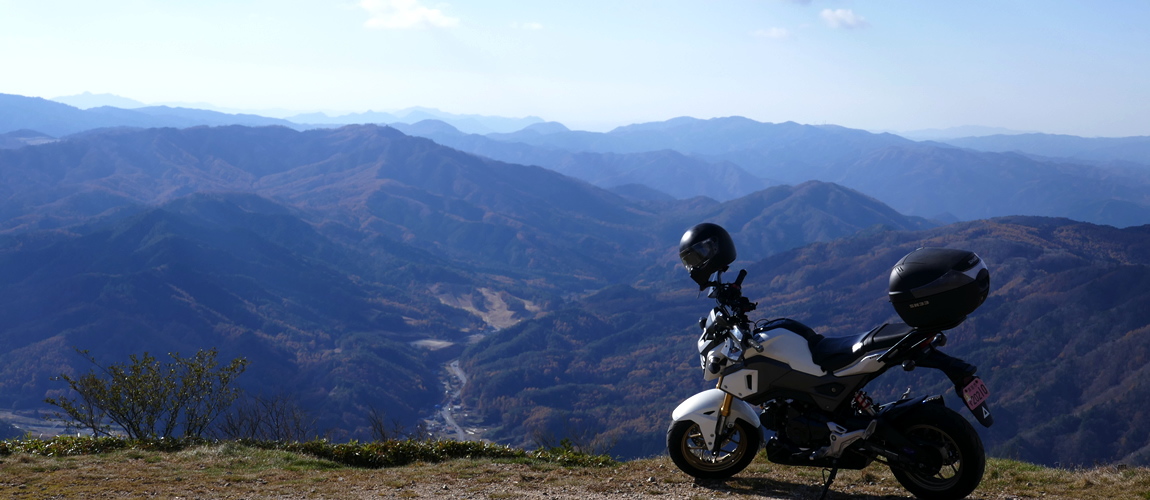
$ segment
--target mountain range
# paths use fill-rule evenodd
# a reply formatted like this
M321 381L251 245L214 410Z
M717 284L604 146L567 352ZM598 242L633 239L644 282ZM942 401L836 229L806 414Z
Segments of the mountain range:
M1037 158L1015 153L973 151L941 143L911 141L891 134L877 134L834 126L762 123L738 117L703 120L685 117L661 122L624 126L606 133L571 131L557 124L539 124L511 134L465 135L441 122L425 122L403 127L406 133L427 137L455 148L507 161L542 165L608 188L638 183L679 198L701 195L723 200L741 197L765 182L797 183L812 179L837 183L873 196L901 212L933 218L966 220L1016 214L1067 217L1102 224L1129 226L1150 222L1150 177L1145 170L1116 167L1073 158ZM1138 143L1139 137L1116 141Z
M410 420L437 395L429 354L407 343L426 339L462 344L471 332L502 326L562 307L569 297L616 283L660 279L675 262L672 243L685 227L707 217L723 220L744 245L744 259L881 227L912 229L931 224L898 214L877 201L837 185L813 182L797 186L775 186L746 198L720 203L707 198L637 202L543 168L509 164L471 155L385 127L357 126L299 132L283 127L228 127L98 131L43 145L1 151L0 293L7 305L0 309L0 352L8 368L0 376L0 404L27 406L53 392L49 375L87 369L70 347L88 349L101 360L143 350L155 353L216 346L226 355L244 355L253 360L248 391L271 393L291 387L331 425L353 434L364 429L362 406L369 402ZM379 376L402 371L405 389L389 389Z
M1026 134L955 138L944 141L959 147L990 152L1015 152L1048 157L1056 157L1109 162L1118 161L1135 163L1145 168L1150 168L1150 136L1142 136L1115 138L1088 138L1066 135L1032 133Z
M396 128L409 135L425 137L455 149L507 162L542 166L605 188L612 188L629 184L640 184L679 199L706 196L721 201L737 198L776 183L755 176L729 161L710 162L669 149L655 151L628 153L606 153L576 152L491 138L557 133L568 130L560 124L541 124L530 126L515 134L466 134L444 122L436 120L426 120L411 125L395 124Z
M132 109L145 107L149 105L142 102L132 99L108 93L101 93L97 94L86 91L80 94L52 98L51 100L57 102L81 109L87 109L107 106L125 109Z
M945 141L951 139L997 135L1012 135L1025 134L1034 132L1021 131L1000 127L993 127L970 125L941 128L922 129L898 132L889 131L894 134L917 141Z
M371 111L332 116L322 113L310 113L291 116L286 119L302 124L319 124L336 125L359 124L412 124L427 120L439 120L458 130L473 134L507 133L517 131L544 122L541 118L533 116L514 118L473 114L456 114L444 112L437 109L420 107L414 107L388 113Z
M229 125L302 127L297 124L285 120L245 114L229 114L206 110L161 106L155 106L127 109L105 106L83 110L69 105L44 99L7 94L0 94L0 134L20 130L36 131L54 137L59 137L100 128L127 127L140 128L163 127L180 127Z
M734 267L750 270L745 289L763 316L792 316L831 336L857 333L896 318L884 298L890 264L920 245L974 249L992 266L992 295L964 325L951 331L947 350L978 365L991 388L999 424L982 434L992 454L1051 464L1087 464L1095 460L1150 464L1142 418L1146 413L1148 240L1147 174L1134 165L1051 157L1034 153L990 152L836 127L683 118L596 133L571 131L557 123L537 123L512 133L467 134L439 120L392 127L369 125L299 131L287 126L88 127L106 117L165 120L159 111L80 109L17 96L0 96L0 121L9 126L30 121L79 133L11 129L3 139L21 143L0 151L0 402L21 409L62 390L47 377L89 369L73 346L111 362L147 349L155 354L218 346L225 357L244 355L253 361L244 385L250 393L294 393L340 438L366 435L365 407L375 405L409 423L443 396L435 372L446 352L458 353L470 380L462 395L500 442L527 443L534 431L562 432L565 426L593 428L618 438L617 454L635 456L661 452L668 414L678 401L703 387L694 349L696 319L709 307L677 263L676 245L683 230L702 220L729 228L740 252ZM896 397L909 385L922 394L949 391L944 378L925 370L891 374L872 392L879 401ZM1130 227L1124 229L1043 216L1054 214ZM940 220L1014 215L940 226ZM427 340L451 345L449 352L424 349ZM763 176L772 171L783 185L768 185ZM676 186L714 190L705 196Z
M1147 138L1094 139L1036 134L1002 135L920 143L891 134L878 134L830 125L816 126L793 123L763 123L739 117L703 120L686 117L620 127L606 133L578 131L533 117L514 119L449 114L425 108L410 108L397 115L371 112L332 118L320 114L292 118L328 123L304 125L285 120L170 107L145 107L129 110L101 106L84 111L53 102L17 96L0 96L0 134L25 128L52 138L99 127L183 127L226 124L279 125L302 130L341 121L377 122L395 119L415 123L395 123L404 133L426 137L460 150L511 163L542 166L609 189L629 185L641 185L654 190L638 197L660 199L663 193L681 199L702 195L724 202L779 183L797 184L811 179L837 183L877 198L900 212L940 220L964 220L1017 214L1064 217L1120 227L1150 223L1150 172L1145 168ZM520 128L514 132L464 133L443 119L471 132ZM482 119L488 124L464 125L461 121Z
M302 113L279 109L254 111L223 108L206 103L167 102L149 105L136 100L108 93L98 94L85 92L75 95L55 97L50 100L84 110L103 107L112 107L126 110L151 107L179 108L212 112L229 115L258 115L285 118L292 123L308 127L321 126L339 126L351 124L372 124L413 123L429 119L442 120L470 133L489 133L512 132L544 121L537 117L513 118L473 114L453 114L432 108L412 107L391 112L368 111L361 113L350 113L332 116L322 112ZM198 123L219 125L230 124L259 125L252 123L242 123L237 120L218 123Z

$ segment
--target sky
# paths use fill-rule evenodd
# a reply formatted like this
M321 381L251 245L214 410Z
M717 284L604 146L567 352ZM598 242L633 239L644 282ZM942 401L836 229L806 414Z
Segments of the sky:
M605 130L618 125L688 116L703 118L737 115L768 122L828 123L861 129L903 131L973 125L1088 136L1150 135L1150 2L987 1L937 2L918 0L582 0L578 1L432 0L0 0L0 92L48 98L89 92L114 94L146 102L201 102L234 109L342 112L387 111L422 105L450 112L520 117L534 115L579 129Z

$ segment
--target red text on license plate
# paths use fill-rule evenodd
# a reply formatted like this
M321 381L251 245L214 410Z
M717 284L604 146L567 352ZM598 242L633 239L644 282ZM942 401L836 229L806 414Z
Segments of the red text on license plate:
M975 377L972 381L963 388L963 398L968 408L972 410L978 407L986 400L989 395L989 390L980 378Z

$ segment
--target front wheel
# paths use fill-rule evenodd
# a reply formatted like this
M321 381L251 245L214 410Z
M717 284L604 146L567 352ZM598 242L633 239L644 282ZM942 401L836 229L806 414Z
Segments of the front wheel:
M942 458L942 466L936 473L930 474L902 469L892 469L893 474L902 486L917 497L924 499L955 500L967 497L980 483L985 469L985 454L983 444L974 429L959 413L942 406L930 405L903 418L898 423L901 433L927 447L937 449Z
M733 476L747 467L755 457L760 443L760 434L754 426L742 420L736 420L734 426L723 441L717 454L708 449L699 425L689 420L674 422L667 432L668 451L673 462L687 474L700 479L723 479Z

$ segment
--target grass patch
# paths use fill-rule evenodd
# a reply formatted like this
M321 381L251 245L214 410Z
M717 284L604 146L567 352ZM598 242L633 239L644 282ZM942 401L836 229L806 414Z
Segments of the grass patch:
M820 469L782 466L758 459L736 477L722 481L696 481L678 470L666 456L622 463L557 451L538 453L480 443L437 442L331 443L321 441L294 443L229 441L223 442L156 443L86 438L61 438L57 440L14 440L0 442L6 452L0 456L0 499L28 492L27 498L55 496L69 498L112 496L292 498L347 497L430 498L463 494L475 498L514 498L529 494L576 498L598 495L628 495L652 498L729 497L810 498L818 495L824 478ZM997 499L1010 498L1098 500L1111 498L1150 499L1150 468L1103 466L1086 469L1054 469L1011 460L990 459L981 485L971 498ZM910 498L886 467L874 464L861 471L841 470L832 489L832 498Z
M311 458L295 458L287 462L283 467L284 470L293 471L328 470L341 468L344 467L340 464L326 460Z
M455 459L494 459L526 464L536 467L611 467L619 464L608 455L593 455L562 449L527 451L511 447L480 442L397 440L370 442L333 443L326 441L290 442L246 440L211 442L201 439L168 439L148 440L106 437L64 436L47 439L27 437L0 441L0 456L19 455L18 460L27 460L26 456L62 457L105 454L124 450L122 457L131 460L147 459L155 452L174 452L191 451L197 458L238 458L228 464L243 469L244 458L252 458L253 454L263 462L281 462L283 468L293 470L324 470L346 466L360 468L380 468L401 466L417 462L435 463ZM308 455L316 459L299 459L292 454Z

